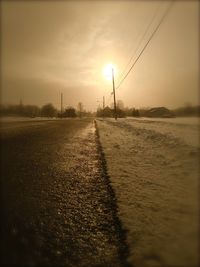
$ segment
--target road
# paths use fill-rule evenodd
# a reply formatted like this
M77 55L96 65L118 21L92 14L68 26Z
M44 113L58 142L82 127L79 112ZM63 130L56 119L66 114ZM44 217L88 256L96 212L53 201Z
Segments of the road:
M58 266L81 267L86 266L111 267L126 266L127 248L125 242L125 235L117 215L117 209L115 196L108 179L102 154L92 119L70 119L66 120L23 122L5 122L1 124L1 180L2 200L1 211L3 219L2 224L2 237L1 241L2 265L33 266Z

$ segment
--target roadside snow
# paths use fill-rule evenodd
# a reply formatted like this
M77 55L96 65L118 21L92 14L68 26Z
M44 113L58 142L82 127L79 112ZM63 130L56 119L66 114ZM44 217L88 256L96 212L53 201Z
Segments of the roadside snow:
M198 202L199 148L199 128L197 124L179 124L162 121L128 119L118 119L117 123L113 119L97 120L101 143L103 147L108 167L108 173L117 196L119 211L119 216L127 232L127 241L130 248L130 254L129 261L137 267L158 266L198 266L198 229Z
M159 121L161 122L165 122L177 124L194 125L199 125L200 121L200 118L198 117L182 117L166 118L154 118L142 117L136 118L138 117L132 118L134 117L129 117L129 119L136 120L144 120L159 122Z
M199 146L199 127L200 123L199 118L171 118L161 119L157 118L153 119L146 118L138 119L130 118L126 118L128 119L120 119L120 122L122 122L125 124L130 124L130 125L141 129L145 129L155 131L165 135L169 137L176 138L181 140L187 144L190 145L197 147Z

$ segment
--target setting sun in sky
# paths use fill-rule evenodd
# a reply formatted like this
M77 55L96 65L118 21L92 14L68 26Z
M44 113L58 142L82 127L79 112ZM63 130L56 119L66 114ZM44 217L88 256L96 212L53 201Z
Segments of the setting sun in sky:
M117 68L114 64L110 63L106 65L103 69L103 74L106 79L110 81L112 80L112 72L114 72L114 77L116 77L117 73Z
M18 104L21 98L24 104L35 104L40 106L50 102L58 108L60 104L60 93L63 92L63 106L70 105L76 107L78 102L82 102L87 110L96 110L96 102L104 96L108 99L112 90L112 65L113 63L116 88L120 81L125 66L129 63L124 73L126 73L148 40L169 5L169 1L95 1L1 1L1 65L2 83L1 102L7 104ZM117 98L123 101L125 106L134 107L143 107L164 106L171 108L182 106L186 102L198 105L199 47L199 1L173 1L172 8L139 60L121 86L116 91Z

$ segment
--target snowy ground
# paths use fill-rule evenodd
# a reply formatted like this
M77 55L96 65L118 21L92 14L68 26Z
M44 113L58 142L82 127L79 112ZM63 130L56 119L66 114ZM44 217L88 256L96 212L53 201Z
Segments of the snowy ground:
M101 142L103 147L108 166L108 173L110 176L112 185L116 193L119 209L119 216L127 232L127 241L130 248L130 254L129 261L137 267L144 266L198 266L198 250L199 234L198 215L199 207L198 202L199 198L198 194L199 160L199 127L198 120L193 118L186 120L170 119L162 120L125 118L127 119L120 119L116 122L112 119L97 120Z

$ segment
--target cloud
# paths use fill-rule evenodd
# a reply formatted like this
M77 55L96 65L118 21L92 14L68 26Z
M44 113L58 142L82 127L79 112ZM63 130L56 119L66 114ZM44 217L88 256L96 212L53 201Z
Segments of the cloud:
M50 99L54 99L54 92L68 87L69 99L71 99L71 92L75 92L73 98L81 101L80 96L85 97L89 91L90 95L87 100L89 106L89 100L94 103L98 93L100 98L109 92L111 85L107 85L102 77L101 72L104 65L113 61L121 72L132 55L140 40L157 7L163 3L156 1L45 1L2 1L2 56L1 60L2 74L7 84L5 88L9 91L4 93L4 101L18 101L20 94L39 103L48 97L49 90ZM156 35L127 79L123 86L130 93L122 99L128 102L136 96L131 92L132 84L136 87L140 87L140 80L143 80L144 90L151 93L152 88L159 88L160 80L171 80L169 69L174 73L175 81L174 89L179 82L178 75L180 66L184 66L185 78L192 70L194 81L196 78L197 68L198 34L198 16L194 2L186 4L181 2L176 4L170 15ZM138 94L138 102L142 100L148 102L148 98L143 94ZM196 95L196 87L192 86L191 94ZM156 76L160 78L147 80L151 76ZM92 93L91 88L96 88L96 93ZM188 20L184 18L187 10L187 14ZM176 96L184 101L182 96ZM84 87L85 94L81 94ZM160 94L164 93L162 87ZM186 59L188 64L183 64Z

